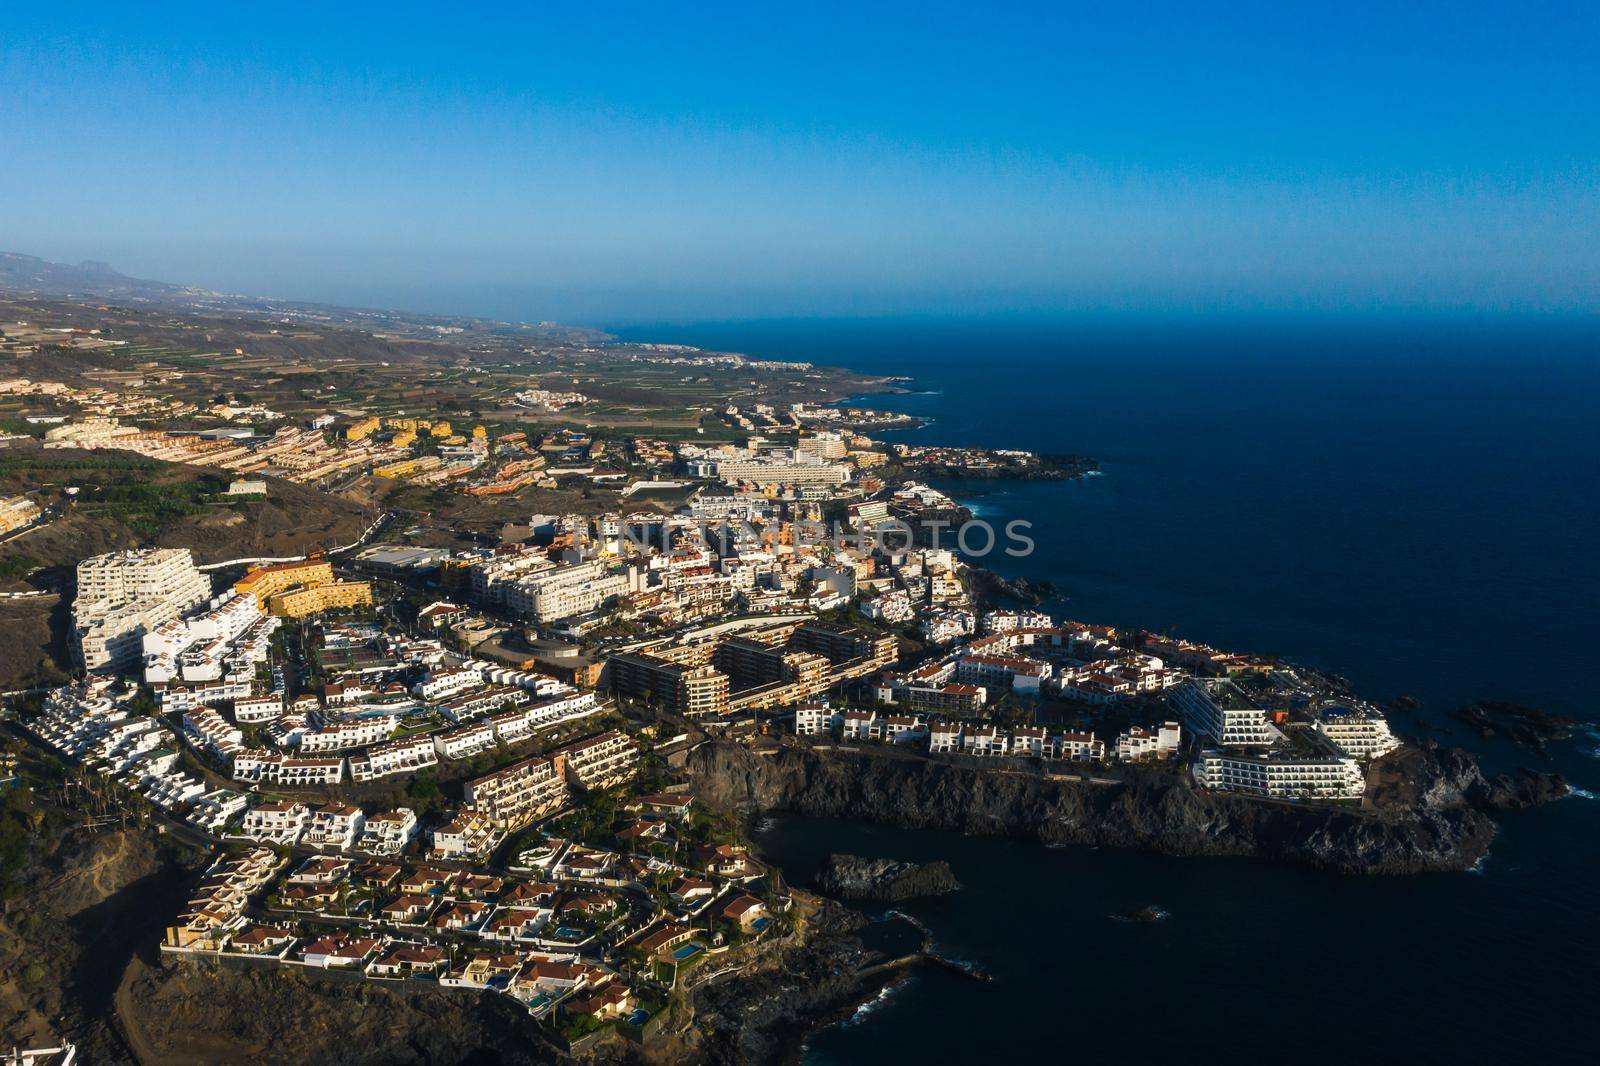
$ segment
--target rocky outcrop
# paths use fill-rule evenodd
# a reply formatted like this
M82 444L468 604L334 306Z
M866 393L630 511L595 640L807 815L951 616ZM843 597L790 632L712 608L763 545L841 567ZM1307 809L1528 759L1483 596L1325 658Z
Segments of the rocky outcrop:
M838 853L829 855L817 877L817 890L841 899L889 902L948 893L960 887L947 862L939 860L924 865L888 859L872 859L860 856Z
M516 1004L500 994L441 989L411 982L375 982L352 974L303 972L295 968L236 965L201 959L163 957L147 965L137 959L119 991L119 1014L140 1061L364 1064L551 1063L571 1061Z
M1450 712L1452 717L1469 725L1485 739L1502 738L1543 753L1547 742L1570 739L1578 723L1573 719L1505 701L1485 700L1466 705Z
M1520 809L1546 803L1566 795L1570 788L1561 774L1519 769L1514 775L1502 774L1487 777L1472 754L1458 748L1444 748L1428 738L1416 744L1402 748L1377 763L1369 777L1369 803L1376 808L1401 812L1415 808L1439 809L1468 808L1488 812Z
M824 751L782 744L761 754L732 742L714 741L695 750L688 761L700 795L708 801L745 810L785 810L807 815L856 818L913 828L936 828L978 834L1032 837L1044 843L1134 848L1174 855L1229 855L1298 863L1347 873L1394 874L1464 870L1481 858L1493 839L1494 825L1482 808L1514 800L1521 789L1513 781L1507 789L1477 779L1452 760L1424 802L1391 803L1374 809L1305 805L1195 792L1180 775L1156 772L1136 774L1108 783L1050 779L1031 773L978 768L889 753Z
M741 972L736 980L725 980L702 986L693 995L694 1026L699 1036L697 1056L708 1063L798 1063L805 1036L821 1026L848 1016L863 1002L901 975L882 954L866 948L858 934L867 922L858 912L825 899L815 899L805 920L805 932L801 941L782 947L767 965Z

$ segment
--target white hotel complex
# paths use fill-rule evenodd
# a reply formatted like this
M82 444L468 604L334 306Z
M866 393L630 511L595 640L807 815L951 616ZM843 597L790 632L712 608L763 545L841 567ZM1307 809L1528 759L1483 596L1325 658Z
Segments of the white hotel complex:
M210 580L196 568L188 549L146 549L110 553L85 559L77 565L77 596L73 605L73 648L87 671L122 670L140 662L144 636L210 599Z

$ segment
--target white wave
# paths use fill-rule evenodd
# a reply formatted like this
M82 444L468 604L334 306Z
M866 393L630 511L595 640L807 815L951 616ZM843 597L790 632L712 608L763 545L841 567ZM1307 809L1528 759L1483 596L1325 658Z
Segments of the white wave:
M1483 875L1486 871L1487 863L1490 853L1486 852L1478 858L1467 872L1468 874Z
M894 993L904 983L904 977L886 985L872 998L858 1006L854 1013L840 1025L846 1027L854 1026L865 1020L887 1003Z
M1568 795L1582 799L1592 800L1597 798L1596 794L1592 791L1574 786L1569 786Z

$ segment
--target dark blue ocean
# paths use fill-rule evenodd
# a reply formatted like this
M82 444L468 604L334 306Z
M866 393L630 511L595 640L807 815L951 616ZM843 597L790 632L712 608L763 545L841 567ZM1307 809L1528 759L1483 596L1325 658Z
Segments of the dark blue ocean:
M1056 583L1055 611L1083 620L1169 630L1222 647L1282 655L1341 673L1373 699L1412 694L1426 709L1394 724L1479 750L1496 767L1532 762L1533 756L1453 732L1443 712L1473 697L1507 698L1595 721L1600 622L1600 321L1550 320L1068 322L884 320L633 326L625 335L911 376L911 394L862 401L926 417L928 427L886 439L1025 448L1097 457L1105 474L1076 483L941 484L992 521L1029 520L1038 550L1026 560L993 559L996 569ZM829 850L915 859L948 858L967 891L905 907L931 928L938 947L995 975L986 985L920 972L851 1019L812 1038L807 1062L1054 1060L1084 1056L1196 1056L1345 1064L1359 1056L1457 1062L1594 1061L1600 988L1600 806L1582 794L1505 820L1487 863L1473 875L1353 880L1240 860L1186 860L783 818L762 834L762 846L801 883ZM1600 791L1600 737L1590 732L1554 751L1554 764L1582 789ZM1128 925L1112 916L1154 902L1173 914L1157 926Z

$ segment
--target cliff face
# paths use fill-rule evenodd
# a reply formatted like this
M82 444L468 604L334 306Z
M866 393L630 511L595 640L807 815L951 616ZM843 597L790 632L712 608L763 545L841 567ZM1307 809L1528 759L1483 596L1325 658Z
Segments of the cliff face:
M1044 843L1122 847L1178 855L1246 856L1305 864L1338 872L1399 874L1469 869L1487 850L1495 832L1491 819L1464 801L1371 811L1295 805L1196 793L1175 776L1155 774L1115 784L1059 781L891 755L820 752L792 746L761 755L736 744L716 741L694 750L688 765L705 800L738 809L779 810L807 815L862 819L913 828L935 828L977 834L1033 837Z

